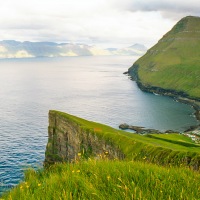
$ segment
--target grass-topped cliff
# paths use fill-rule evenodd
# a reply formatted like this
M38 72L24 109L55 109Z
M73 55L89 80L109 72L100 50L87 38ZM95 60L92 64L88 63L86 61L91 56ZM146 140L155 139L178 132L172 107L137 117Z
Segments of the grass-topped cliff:
M3 195L3 199L23 200L48 199L121 199L163 199L199 199L200 195L200 176L199 172L200 160L200 145L196 144L189 138L180 134L156 134L142 135L130 133L112 128L102 124L89 121L64 113L56 111L50 111L49 138L46 155L46 163L52 155L53 162L68 160L67 156L74 156L70 163L56 163L38 171L28 170L25 175L25 180L9 192ZM60 142L63 135L64 143ZM75 146L71 143L71 141L75 141Z
M200 99L200 33L200 17L189 16L182 19L166 34L159 41L157 44L147 51L147 53L134 63L132 67L129 70L130 75L138 79L138 80L143 86L148 88L153 87L151 86L169 90L173 90L177 92L181 92L183 96L188 96L189 98Z
M175 166L184 165L193 167L197 170L200 166L200 145L194 143L191 139L180 134L150 134L142 136L138 134L135 134L116 129L99 123L93 122L65 113L57 111L49 111L49 139L46 151L46 161L49 162L49 160L54 162L63 161L73 161L80 151L85 153L87 157L100 157L97 155L108 152L108 157L111 153L111 158L115 158L129 160L146 161L162 165L177 165Z

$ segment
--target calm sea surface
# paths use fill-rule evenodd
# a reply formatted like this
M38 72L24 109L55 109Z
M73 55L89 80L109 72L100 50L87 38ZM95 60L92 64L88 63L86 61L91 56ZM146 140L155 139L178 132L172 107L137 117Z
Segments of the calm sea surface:
M190 126L198 123L193 115L194 111L190 106L175 102L170 98L151 94L140 91L135 83L122 73L128 69L136 59L136 57L114 57L80 57L58 58L45 58L0 60L0 164L0 192L9 188L18 183L23 177L23 170L31 166L36 167L41 166L44 159L44 154L47 141L48 111L51 109L59 110L91 120L106 124L116 128L120 124L125 122L129 124L162 130L173 129L171 130L182 131Z

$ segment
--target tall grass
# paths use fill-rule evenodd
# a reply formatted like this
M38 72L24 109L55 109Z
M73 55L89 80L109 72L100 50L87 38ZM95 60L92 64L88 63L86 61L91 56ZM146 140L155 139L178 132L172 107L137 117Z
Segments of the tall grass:
M182 200L180 199L189 200L200 199L200 174L186 168L164 167L140 162L126 161L90 160L88 161L82 161L72 164L56 164L45 170L33 171L35 170L28 170L25 175L25 181L18 185L18 186L2 197L5 200L49 200L60 199L64 200L69 199L84 199L105 200L103 199L112 200L132 199L163 200L167 199Z

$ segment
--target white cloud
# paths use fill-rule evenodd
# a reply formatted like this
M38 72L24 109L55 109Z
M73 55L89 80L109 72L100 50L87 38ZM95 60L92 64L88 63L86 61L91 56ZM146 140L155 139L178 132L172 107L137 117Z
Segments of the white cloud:
M14 1L12 0L0 0L1 5L0 10L0 40L7 39L11 39L23 41L27 40L32 41L43 41L66 42L70 41L75 42L80 42L111 47L115 46L120 47L130 45L134 43L142 43L148 46L152 45L178 21L182 17L189 14L198 14L198 10L200 10L200 4L197 0L185 1L175 0L177 1L167 0L150 0L146 1L142 0L86 0L83 1L79 0L33 0L35 1L19 0Z
M122 9L132 11L132 12L141 11L147 12L154 11L160 12L164 16L168 18L179 19L180 19L180 16L183 17L187 15L198 15L199 17L200 11L199 13L200 7L200 1L198 0L150 0L147 1L143 0L123 0L123 4L120 0L110 0L116 5L121 7Z

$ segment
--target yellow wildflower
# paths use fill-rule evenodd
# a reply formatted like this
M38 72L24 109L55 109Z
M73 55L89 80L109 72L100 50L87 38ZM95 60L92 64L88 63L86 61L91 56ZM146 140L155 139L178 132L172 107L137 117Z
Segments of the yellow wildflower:
M78 156L81 156L81 153L78 153Z
M38 187L42 186L40 185L42 184L38 183Z
M80 170L77 170L77 173L80 173Z

